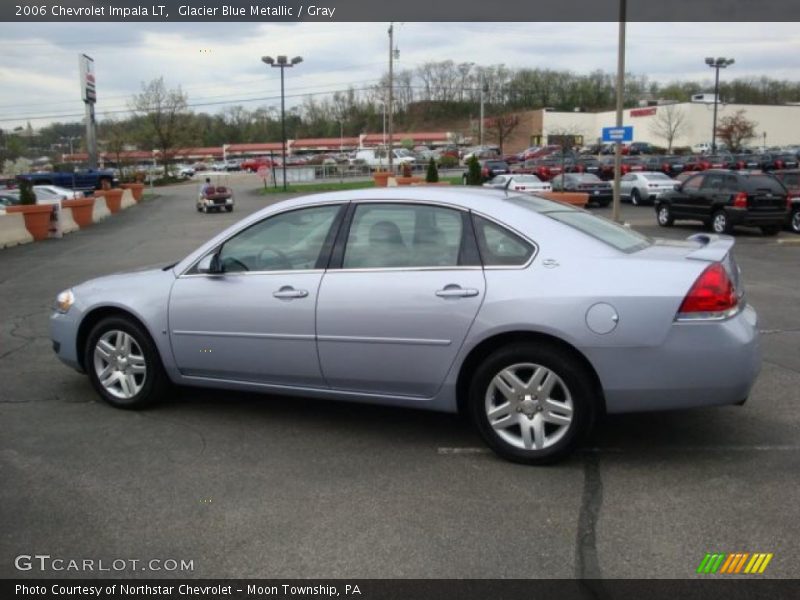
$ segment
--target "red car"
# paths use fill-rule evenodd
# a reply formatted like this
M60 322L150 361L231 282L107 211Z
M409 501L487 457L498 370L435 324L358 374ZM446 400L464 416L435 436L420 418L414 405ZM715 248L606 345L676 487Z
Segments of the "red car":
M548 181L557 175L561 174L563 170L562 161L556 158L538 158L540 159L527 160L521 165L514 168L511 172L521 174L533 174L543 181Z
M636 172L645 171L645 165L641 158L626 156L622 158L620 168L620 175L623 176L630 172ZM598 176L604 180L612 180L614 177L614 157L607 157L600 160L600 169Z
M246 159L241 162L241 171L257 172L260 167L270 168L277 165L278 163L266 157L258 157L254 158L250 158Z

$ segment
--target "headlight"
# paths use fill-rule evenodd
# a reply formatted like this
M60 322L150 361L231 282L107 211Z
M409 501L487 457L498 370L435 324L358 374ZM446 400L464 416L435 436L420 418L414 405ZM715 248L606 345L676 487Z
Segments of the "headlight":
M60 292L57 296L55 306L55 310L61 313L66 313L71 307L74 303L74 295L71 289Z

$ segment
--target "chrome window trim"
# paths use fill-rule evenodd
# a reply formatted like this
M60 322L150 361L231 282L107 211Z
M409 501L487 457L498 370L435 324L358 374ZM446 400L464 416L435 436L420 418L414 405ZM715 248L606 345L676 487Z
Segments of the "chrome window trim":
M469 271L474 270L478 271L482 270L482 266L456 266L450 267L444 266L437 266L433 267L383 267L330 269L326 271L326 275L336 273L378 272L425 271Z
M528 236L522 233L515 228L510 226L505 223L483 213L473 210L472 213L516 234L518 236L533 246L533 251L527 262L521 265L483 265L483 270L525 270L532 264L539 252L539 245Z
M217 273L190 273L178 276L184 278L208 277L215 278L224 277L243 276L266 275L279 275L302 274L325 274L325 269L307 269L287 270L266 271L241 271Z

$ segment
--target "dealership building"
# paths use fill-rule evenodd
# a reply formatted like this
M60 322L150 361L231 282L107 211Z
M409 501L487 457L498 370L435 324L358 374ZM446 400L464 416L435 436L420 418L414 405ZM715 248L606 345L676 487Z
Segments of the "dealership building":
M623 110L623 125L633 127L633 140L666 147L668 142L658 133L659 123L680 117L684 123L673 141L673 147L690 147L700 143L710 143L713 125L713 95L706 94L701 101L677 103L664 103ZM578 145L595 143L601 140L602 128L616 126L616 111L592 112L563 112L544 109L520 113L520 123L504 149L507 153L519 151L528 146L557 142L565 136L572 136ZM764 146L800 145L800 105L753 105L718 103L718 121L742 110L746 119L755 123L756 137L748 141L748 145L757 147Z

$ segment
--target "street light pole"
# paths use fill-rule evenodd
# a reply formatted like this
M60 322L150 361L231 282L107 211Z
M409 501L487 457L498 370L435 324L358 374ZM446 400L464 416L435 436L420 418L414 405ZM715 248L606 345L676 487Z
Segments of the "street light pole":
M394 57L393 38L393 23L391 23L388 31L389 39L389 79L388 102L389 123L388 128L388 140L389 144L388 153L388 167L390 172L393 172L393 61Z
M715 69L714 109L713 110L712 139L711 152L712 154L716 153L716 137L717 119L719 96L719 81L720 69L724 68L735 63L734 59L728 59L724 57L712 58L714 57L706 57L705 62L708 66Z
M261 61L274 68L280 68L281 92L281 109L282 149L282 160L283 188L287 192L286 165L286 148L287 140L286 136L285 107L284 72L285 68L290 68L302 62L302 57L296 56L289 61L285 55L280 55L275 59L269 56L262 56Z
M620 0L619 9L619 23L618 56L616 91L616 127L620 129L623 125L624 76L625 60L626 8L626 0ZM612 212L613 221L620 222L621 201L620 184L621 160L621 142L615 143L614 164L614 178Z

